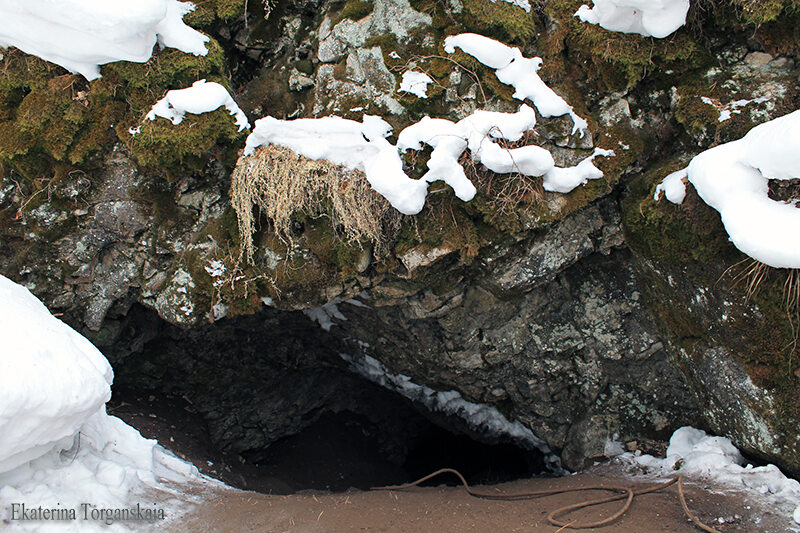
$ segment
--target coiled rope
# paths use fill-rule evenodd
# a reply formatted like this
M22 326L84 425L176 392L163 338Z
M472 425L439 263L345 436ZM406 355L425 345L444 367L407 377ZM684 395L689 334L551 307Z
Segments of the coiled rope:
M586 491L609 491L617 494L603 498L589 500L559 508L549 513L546 518L551 525L566 529L591 529L611 524L620 518L628 511L636 496L657 492L665 489L677 483L679 500L685 514L698 528L709 533L721 533L720 531L701 522L689 509L684 495L682 475L667 482L646 489L638 490L622 487L598 485L585 487L503 494L481 492L471 488L461 473L454 469L448 468L443 468L412 482L400 485L375 487L370 490L401 490L414 487L428 480L443 474L453 474L459 478L466 492L473 497L490 500L513 501L532 499L548 496L573 492ZM574 522L565 522L560 517L578 510L625 499L623 506L616 512L607 518L599 521L580 524Z

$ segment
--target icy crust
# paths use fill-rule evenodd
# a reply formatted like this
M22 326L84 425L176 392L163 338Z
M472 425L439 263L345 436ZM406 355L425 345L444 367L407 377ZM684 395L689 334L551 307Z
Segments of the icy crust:
M793 203L786 203L769 199L768 184L769 179L786 180L800 177L800 110L754 127L741 139L714 147L696 156L685 170L668 176L656 192L656 200L661 189L673 191L667 198L675 203L680 203L685 193L681 179L684 173L704 202L718 211L731 241L740 251L761 262L776 268L800 268L800 209Z
M0 337L3 341L0 357L0 523L9 523L12 503L51 509L76 509L86 501L102 508L127 508L156 498L161 508L169 507L168 515L176 516L189 498L164 485L164 481L209 483L193 466L169 454L154 441L143 438L138 431L106 413L104 404L110 397L112 370L105 358L91 343L52 315L27 289L0 275ZM103 522L78 521L25 522L24 531L76 531L109 530ZM10 523L10 531L18 530L14 521ZM110 530L119 531L122 527L116 523Z
M45 453L57 443L71 439L87 418L99 410L111 396L110 385L113 375L112 369L101 353L86 339L49 313L46 307L25 288L0 275L0 330L2 341L0 352L0 473L10 470Z
M195 499L180 489L180 485L189 482L210 485L222 485L208 478L203 478L194 466L174 456L159 446L155 440L146 439L136 430L117 418L106 414L104 406L81 425L80 431L62 445L51 449L45 455L0 475L0 521L11 519L11 503L25 503L28 508L41 507L47 509L75 509L77 517L75 521L27 522L19 530L11 520L10 531L43 532L129 531L133 528L142 529L147 525L160 526L188 511ZM130 509L140 505L142 510L163 509L163 519L157 516L151 521L121 522L108 525L103 521L84 520L80 506L87 503L103 509Z
M490 38L475 33L466 33L447 37L444 42L445 51L453 54L458 47L485 65L496 70L495 75L503 83L514 87L515 91L513 97L520 100L530 99L543 117L551 117L569 115L573 121L573 134L580 131L581 137L588 126L586 121L577 115L566 102L541 80L537 73L543 64L540 57L524 58L519 48L511 47Z
M659 459L649 455L635 456L631 453L625 453L619 456L622 460L643 466L652 473L663 476L682 474L691 479L711 480L715 486L732 489L747 489L785 508L786 514L797 514L800 519L800 482L786 477L775 465L755 467L747 463L737 448L727 438L711 436L700 430L690 427L682 427L674 432L670 440L665 459Z
M169 0L0 0L0 47L14 46L28 53L57 64L90 80L100 77L99 65L122 60L143 63L151 57L153 47L157 42L163 47L169 47L197 55L207 55L205 43L209 38L184 24L182 17L194 9L193 4Z
M543 440L534 435L532 431L518 421L511 422L495 408L484 404L478 404L467 401L456 391L436 391L427 386L416 384L408 376L391 374L381 362L367 355L356 358L348 354L340 353L341 357L350 364L354 371L377 384L396 391L412 401L419 402L430 410L456 416L464 420L470 428L492 440L506 438L527 449L541 451L545 456L546 464L551 471L558 474L567 473L561 465L560 458L554 454Z
M245 114L239 107L225 88L220 84L203 79L195 82L188 88L168 91L164 97L153 105L152 109L147 113L146 118L153 121L157 116L171 120L174 125L181 123L186 113L199 114L213 111L224 106L235 119L239 131L251 127Z
M625 33L634 33L659 38L663 38L671 34L685 24L686 18L690 5L689 0L593 0L594 6L582 5L575 14L581 21L598 25L610 31Z

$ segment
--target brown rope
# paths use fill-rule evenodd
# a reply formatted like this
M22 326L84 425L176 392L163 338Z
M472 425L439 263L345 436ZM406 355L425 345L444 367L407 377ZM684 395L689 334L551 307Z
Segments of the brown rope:
M638 491L625 487L599 485L584 487L504 494L490 493L477 491L470 487L463 475L455 469L443 468L410 483L399 485L372 488L371 490L401 490L411 488L439 475L449 473L457 476L468 494L474 497L491 500L512 501L531 499L566 493L584 491L608 491L618 493L604 498L590 500L562 507L551 512L547 516L547 520L551 525L560 527L559 531L566 529L590 529L604 526L614 522L623 516L631 507L634 497L663 490L672 485L677 483L680 503L687 517L698 527L708 533L722 533L717 530L701 522L689 509L684 496L682 476L652 487ZM558 517L583 509L620 500L626 500L618 511L607 518L599 521L582 524L578 524L574 521L570 522L562 522Z

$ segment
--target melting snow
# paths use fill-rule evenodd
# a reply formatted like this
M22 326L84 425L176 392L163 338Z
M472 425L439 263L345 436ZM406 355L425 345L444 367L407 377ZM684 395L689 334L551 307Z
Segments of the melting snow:
M641 465L647 468L650 472L665 476L681 474L689 478L711 480L716 485L731 489L746 489L780 506L790 515L794 513L794 519L799 525L798 514L800 503L800 482L788 478L774 465L755 467L747 463L738 450L727 438L707 435L704 431L688 427L681 427L672 435L665 459L659 459L649 455L642 455L637 457L630 453L625 453L619 456L624 461Z
M545 454L545 460L550 470L560 474L565 472L561 465L559 457L553 454L545 442L534 435L532 431L517 421L511 422L495 408L484 404L473 403L466 400L456 391L438 392L426 386L414 383L409 376L391 374L381 362L367 355L355 358L347 354L340 353L341 357L350 364L357 373L382 386L394 390L413 401L421 403L430 410L456 416L467 422L471 429L492 439L505 437L530 450L538 450Z
M153 440L145 439L134 429L117 418L106 414L105 403L109 398L113 373L106 359L90 342L56 318L26 289L0 275L0 335L3 339L3 349L0 353L0 522L11 520L10 503L25 503L31 507L74 509L87 502L102 508L128 508L156 497L168 517L175 518L188 498L162 482L206 482L193 466L171 455ZM58 523L58 531L120 530L119 523L107 528L103 522L78 521ZM52 530L53 523L46 522L26 522L25 531Z

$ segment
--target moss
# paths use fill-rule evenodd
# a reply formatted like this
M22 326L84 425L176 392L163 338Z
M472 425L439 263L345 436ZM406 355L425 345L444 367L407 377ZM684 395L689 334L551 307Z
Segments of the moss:
M624 34L608 31L596 25L582 23L573 15L584 2L580 0L554 0L545 4L545 13L559 22L554 31L544 34L537 44L551 61L564 53L576 56L568 62L580 65L584 62L583 68L591 81L599 82L604 89L620 90L632 87L642 80L648 73L672 70L684 71L697 68L711 62L711 57L687 30L681 29L665 39L654 39L631 34Z
M520 46L525 46L537 36L537 20L533 11L529 13L519 7L506 2L488 2L484 0L463 0L463 22L471 31L475 31L502 41Z
M344 5L339 15L339 18L336 22L344 19L361 20L372 12L374 8L373 2L369 0L348 0Z
M129 128L137 124L148 109L169 89L182 88L203 77L223 82L224 54L219 44L212 40L208 43L209 55L199 57L171 49L156 51L147 63L116 62L101 67L102 77L89 83L79 76L65 73L61 68L14 49L7 50L0 68L0 159L28 180L51 173L56 163L63 162L78 166L88 164L95 154L109 148L120 139L130 141ZM132 143L132 152L150 165L156 160L172 170L184 163L204 157L210 145L198 139L197 131L187 132L187 139L174 139L178 147L173 158L161 145L144 142L149 153L138 149L138 143ZM211 135L213 141L229 141L227 130L225 135Z
M246 0L196 0L192 3L195 5L195 10L184 17L184 20L188 25L199 28L208 28L220 23L228 23L244 17Z
M225 108L221 108L213 112L200 115L187 115L180 124L174 125L168 120L159 118L154 121L145 121L141 126L141 132L129 141L129 147L140 165L155 167L165 172L169 178L178 177L180 173L201 170L206 161L205 154L216 145L228 145L234 150L243 147L246 133L238 132L233 119Z
M626 241L633 252L668 265L725 261L737 262L742 255L729 243L718 213L702 201L691 186L687 186L687 197L681 205L674 205L662 197L658 202L653 199L654 187L669 173L683 167L689 162L673 161L658 166L630 182L622 208L622 220Z

